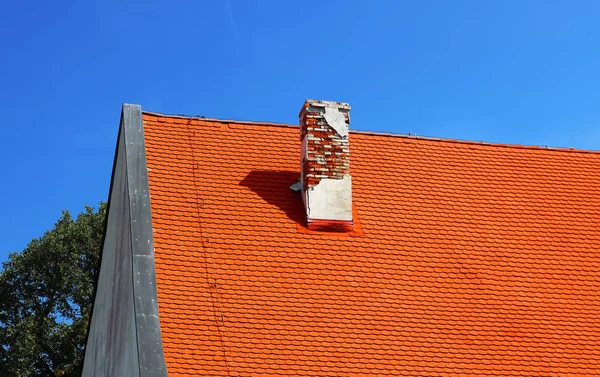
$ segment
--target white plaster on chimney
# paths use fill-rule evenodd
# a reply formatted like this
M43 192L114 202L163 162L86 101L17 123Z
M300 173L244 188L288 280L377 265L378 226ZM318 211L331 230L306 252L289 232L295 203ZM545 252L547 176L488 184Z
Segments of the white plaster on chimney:
M348 133L348 124L346 123L346 119L343 113L339 111L339 108L325 107L324 117L329 126L333 128L341 137L347 137Z
M308 219L352 221L352 200L351 179L351 175L346 175L341 179L336 179L324 178L315 186L306 192L307 208Z

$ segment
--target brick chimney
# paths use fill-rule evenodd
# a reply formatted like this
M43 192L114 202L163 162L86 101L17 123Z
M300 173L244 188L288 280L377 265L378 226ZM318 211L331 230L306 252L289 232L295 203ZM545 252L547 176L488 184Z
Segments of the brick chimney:
M300 122L301 154L301 188L309 229L340 230L352 230L352 188L349 162L349 149L348 128L350 121L349 115L350 107L347 103L343 103L328 101L306 100L299 115Z

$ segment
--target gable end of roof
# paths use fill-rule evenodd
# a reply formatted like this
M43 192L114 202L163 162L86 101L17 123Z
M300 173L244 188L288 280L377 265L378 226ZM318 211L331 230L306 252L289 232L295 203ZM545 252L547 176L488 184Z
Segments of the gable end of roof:
M167 373L162 344L158 310L154 256L154 247L143 126L140 105L123 104L122 114L108 205L107 222L102 249L100 270L95 289L94 305L84 359L83 377L130 375L140 377L166 377Z

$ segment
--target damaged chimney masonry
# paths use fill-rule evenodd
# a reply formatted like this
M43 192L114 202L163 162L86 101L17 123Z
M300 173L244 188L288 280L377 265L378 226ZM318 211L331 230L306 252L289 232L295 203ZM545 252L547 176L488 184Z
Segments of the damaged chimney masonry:
M299 115L300 121L301 157L301 175L302 195L306 211L308 227L312 229L331 229L346 230L352 228L352 189L349 160L349 116L350 106L346 103L328 101L306 100Z

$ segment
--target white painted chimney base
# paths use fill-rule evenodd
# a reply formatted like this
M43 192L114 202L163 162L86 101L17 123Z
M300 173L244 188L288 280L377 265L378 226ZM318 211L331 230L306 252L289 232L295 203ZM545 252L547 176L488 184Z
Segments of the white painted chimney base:
M336 179L324 178L315 186L307 190L305 194L306 196L307 217L311 220L325 220L352 221L352 182L350 174L344 175L342 179Z

